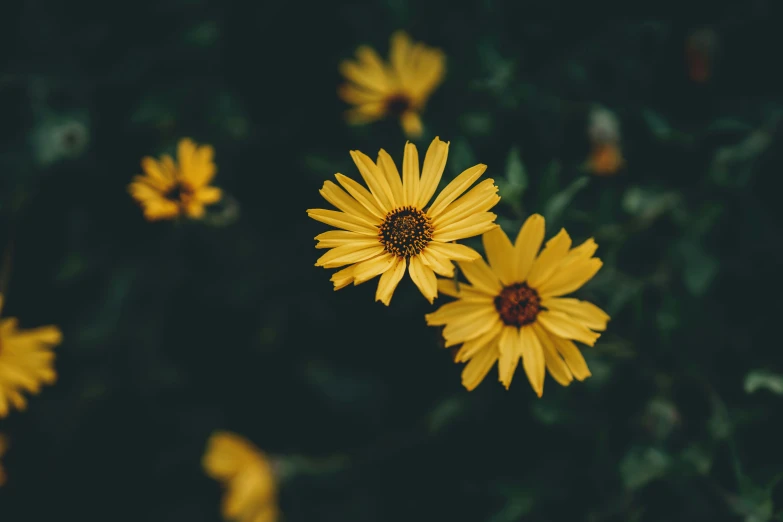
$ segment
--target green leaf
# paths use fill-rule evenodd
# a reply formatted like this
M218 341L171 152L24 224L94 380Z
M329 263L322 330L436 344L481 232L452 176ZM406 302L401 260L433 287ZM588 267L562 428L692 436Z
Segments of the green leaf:
M525 168L522 162L519 151L517 147L514 147L510 150L506 164L506 178L510 184L518 188L518 194L521 195L528 186L528 179Z
M679 243L679 249L684 263L683 274L683 280L686 287L690 293L696 296L701 296L706 292L717 274L719 270L719 262L715 257L707 253L699 244L692 240L684 239Z
M755 370L748 373L745 378L744 387L746 393L753 393L760 389L765 389L779 395L783 395L783 375L777 374L763 370Z
M567 188L553 196L547 203L544 210L544 216L548 221L553 222L557 221L561 216L563 212L573 199L577 193L583 189L589 184L590 178L585 175L574 180Z
M672 461L670 456L658 449L649 447L648 448L636 447L628 452L620 463L620 474L625 487L630 490L635 490L641 488L650 482L663 476L667 473Z

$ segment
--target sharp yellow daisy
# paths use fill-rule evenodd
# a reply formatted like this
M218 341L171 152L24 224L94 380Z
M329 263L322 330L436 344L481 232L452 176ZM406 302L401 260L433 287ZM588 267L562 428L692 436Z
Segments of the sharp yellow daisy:
M207 475L221 482L225 490L222 507L222 514L225 519L240 522L273 522L278 519L277 486L272 467L266 456L245 438L233 433L221 431L211 434L202 462L203 467Z
M421 136L422 126L420 114L434 89L442 82L445 72L445 58L442 52L419 43L412 42L409 36L399 30L391 36L389 63L385 63L372 48L361 46L356 52L357 61L347 60L340 65L341 74L349 81L338 90L341 99L356 107L346 113L349 122L359 124L368 123L388 116L399 118L406 135L412 138Z
M590 371L574 340L592 347L606 326L610 316L591 303L563 296L577 290L595 275L602 265L600 259L593 257L598 245L591 239L571 249L571 239L564 229L549 241L539 254L544 235L545 220L536 214L529 217L519 232L514 245L499 227L481 236L489 264L480 259L473 262L459 262L460 268L471 284L458 284L452 280L438 280L439 291L458 299L425 316L429 325L442 327L446 347L461 345L456 357L457 362L467 362L462 374L462 384L471 391L482 381L494 364L498 363L499 379L508 389L520 358L529 381L539 397L543 394L545 370L561 385L566 386L575 378L580 381L590 376Z
M393 160L382 148L379 152L377 163L358 151L351 151L351 155L369 189L339 173L335 175L339 186L328 180L319 193L339 210L309 209L309 217L341 229L318 234L316 248L331 249L317 260L316 266L331 268L349 265L331 277L337 291L351 283L356 286L381 274L375 298L388 306L395 289L407 269L413 281L431 304L437 295L436 273L450 278L455 273L451 260L468 261L481 257L472 248L452 242L480 234L496 227L494 213L488 212L500 199L492 179L486 179L465 193L486 170L486 165L480 164L467 169L448 184L429 205L439 185L448 155L448 143L435 138L427 151L420 174L417 148L410 142L405 146L401 177Z
M191 140L186 138L179 141L177 149L177 163L168 155L163 155L159 160L149 157L142 158L141 164L144 174L135 176L128 189L133 198L142 206L145 218L149 221L172 219L183 216L195 219L201 218L205 212L205 205L216 203L222 198L221 189L209 185L217 170L213 161L214 149L208 145L198 146Z
M25 410L27 401L21 392L27 391L32 394L38 394L42 384L50 385L56 381L56 373L53 367L54 355L51 349L62 341L61 331L55 326L47 326L26 330L17 330L17 318L2 318L0 322L0 418L6 417L12 406L18 410ZM0 307L2 307L2 296L0 296Z

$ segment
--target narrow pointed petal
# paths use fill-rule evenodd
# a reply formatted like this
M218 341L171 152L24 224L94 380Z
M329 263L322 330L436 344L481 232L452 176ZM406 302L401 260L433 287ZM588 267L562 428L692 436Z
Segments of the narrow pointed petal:
M478 290L492 296L497 296L503 288L497 276L481 258L471 262L458 262L460 269L474 287Z
M562 338L578 341L590 346L594 346L596 340L600 337L600 333L594 332L585 326L566 315L559 312L544 310L539 313L536 320L551 333Z
M386 253L355 265L354 272L354 285L358 285L367 281L379 275L384 273L396 264L397 258L390 254Z
M427 246L426 250L430 250L441 256L452 260L469 262L481 258L480 254L473 249L464 245L456 243L447 243L436 241L431 241Z
M462 385L469 391L475 389L484 379L497 360L498 360L499 352L496 346L488 345L485 349L480 351L473 356L463 370L462 375Z
M547 242L545 247L540 254L535 260L526 280L530 286L537 289L554 271L568 251L571 245L571 239L565 229L561 229L559 233Z
M572 298L554 298L550 297L543 300L541 304L545 308L554 311L560 312L571 317L588 328L598 331L602 331L606 329L607 323L610 318L608 314L592 303Z
M493 270L498 276L504 285L510 285L523 280L515 279L515 253L514 248L502 228L499 226L482 235L482 240L488 261Z
M541 247L545 232L545 221L543 217L538 214L532 214L525 222L521 228L516 239L514 248L515 252L515 259L514 276L517 281L525 281L528 276L534 261Z
M417 208L423 208L427 205L434 194L440 182L447 160L448 155L449 143L441 141L437 136L432 142L426 153L422 170L418 198L416 204Z
M398 170L392 158L384 149L380 149L377 160L378 166L384 174L391 189L393 194L395 203L399 206L402 206L404 199L402 180Z
M351 151L350 154L362 177L369 188L380 208L385 211L388 212L396 208L396 203L393 198L393 194L384 174L370 158L359 151Z
M522 353L522 348L517 327L505 326L500 335L499 346L500 354L498 364L499 379L506 389L509 389L512 379Z
M432 269L426 266L418 256L412 256L409 261L409 272L413 281L427 300L432 304L437 294L437 280L435 274Z
M545 358L542 346L538 337L532 327L528 325L519 329L518 336L521 348L524 369L532 387L538 396L541 397L543 393L544 382L546 370Z
M377 288L375 300L377 301L381 301L384 305L389 306L392 297L395 289L405 274L406 263L404 258L397 258L392 268L383 273L381 277Z
M461 195L486 171L487 166L483 164L479 164L464 171L448 184L439 194L428 211L428 215L434 219L442 212L456 199Z
M580 288L595 275L602 266L602 260L595 258L591 258L585 260L581 259L571 263L564 267L562 266L543 283L536 289L541 297L556 297L571 293Z
M403 170L403 190L405 199L402 206L414 206L419 192L419 165L418 152L414 144L407 142L404 149Z
M538 323L534 323L530 325L541 344L543 351L548 372L557 382L563 386L568 386L573 380L573 376L567 365L553 343L548 332Z
M342 212L322 209L308 209L307 212L310 217L316 220L336 227L342 229L360 233L373 234L377 236L379 230L375 226L360 218Z
M355 199L359 202L374 216L379 219L383 219L386 214L378 205L372 194L364 187L354 180L337 172L335 177L342 187Z

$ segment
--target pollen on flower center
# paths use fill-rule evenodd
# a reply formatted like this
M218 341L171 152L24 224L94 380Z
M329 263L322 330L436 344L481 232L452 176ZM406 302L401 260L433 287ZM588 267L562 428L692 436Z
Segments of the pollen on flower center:
M411 101L408 96L401 94L396 94L386 99L386 109L389 114L398 117L405 113L411 107Z
M379 228L379 239L387 252L399 257L407 258L420 254L432 238L434 230L429 217L422 211L413 207L407 206L390 211Z
M501 318L506 325L511 326L520 327L534 322L541 308L540 303L540 298L537 292L525 283L515 283L504 288L499 295L495 297L494 304Z

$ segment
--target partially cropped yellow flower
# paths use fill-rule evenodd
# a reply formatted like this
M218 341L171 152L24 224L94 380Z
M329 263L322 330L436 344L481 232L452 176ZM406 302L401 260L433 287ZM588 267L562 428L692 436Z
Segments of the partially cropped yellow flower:
M438 280L439 291L458 299L425 316L429 325L442 326L446 347L462 344L456 358L457 362L468 362L462 373L462 384L471 391L482 381L494 364L498 361L499 379L508 389L520 358L530 383L539 397L543 394L545 370L560 384L566 386L575 378L581 381L591 375L582 354L573 341L593 346L610 317L595 305L585 301L562 297L578 289L594 276L602 265L600 259L592 257L598 247L592 238L571 249L571 239L564 229L546 243L545 247L538 255L544 236L544 218L538 214L530 216L520 230L514 246L500 227L485 233L482 238L489 265L482 259L458 265L471 284L456 283L452 280Z
M224 519L239 522L274 522L278 519L277 486L273 470L266 456L245 438L230 432L219 431L211 434L202 462L203 467L207 475L221 483L225 490L223 498L222 511Z
M0 433L0 458L3 457L8 448L8 442L6 436ZM6 481L6 476L1 460L0 462L0 486L4 485Z
M172 219L183 216L195 219L203 217L205 210L205 206L219 201L222 196L221 189L209 186L217 170L213 161L214 149L208 145L198 146L191 140L187 138L180 140L177 150L177 163L168 155L163 155L158 161L148 156L142 159L141 164L144 174L135 176L128 188L131 195L143 208L145 218L149 221Z
M26 330L17 330L17 318L2 318L0 322L0 418L6 417L12 407L23 411L26 407L26 398L21 394L25 391L36 395L43 384L50 385L56 381L56 373L53 367L54 355L52 348L62 342L61 331L55 326L47 326ZM0 296L0 305L3 297Z
M357 61L347 60L341 63L340 70L348 82L340 87L339 94L342 99L356 107L347 113L348 120L353 123L368 123L388 116L399 118L406 135L413 138L422 135L422 125L420 114L434 89L442 82L445 72L445 57L440 50L428 47L420 43L414 43L406 33L399 31L392 34L391 41L389 63L384 62L372 48L365 46L360 46L356 52Z
M409 142L405 147L401 178L393 159L382 148L379 152L377 163L358 151L351 151L351 155L369 189L339 173L335 175L342 188L330 181L325 182L320 194L340 211L311 209L307 211L311 218L341 229L320 234L314 238L320 242L315 247L331 249L317 260L316 266L331 268L349 265L331 277L337 291L353 282L355 286L381 275L375 298L388 306L395 289L407 270L422 294L432 303L437 294L436 273L447 277L454 276L452 260L467 261L481 257L472 248L452 242L474 236L496 227L494 213L488 212L500 199L492 179L485 180L463 194L486 171L486 165L480 164L467 169L448 184L430 204L440 182L448 154L448 144L436 137L427 151L420 177L417 147Z

